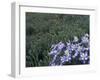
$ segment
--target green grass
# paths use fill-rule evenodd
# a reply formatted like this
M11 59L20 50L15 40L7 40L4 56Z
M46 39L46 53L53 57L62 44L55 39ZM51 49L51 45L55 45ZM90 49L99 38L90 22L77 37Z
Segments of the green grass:
M75 36L81 37L83 34L88 33L89 33L89 16L87 15L76 15L60 14L56 14L40 13L33 13L27 12L26 15L26 67L31 67L35 66L33 67L40 66L48 66L50 61L50 56L49 58L48 52L50 52L50 48L52 44L55 44L61 41L63 42L67 42L68 40L72 40L74 35Z

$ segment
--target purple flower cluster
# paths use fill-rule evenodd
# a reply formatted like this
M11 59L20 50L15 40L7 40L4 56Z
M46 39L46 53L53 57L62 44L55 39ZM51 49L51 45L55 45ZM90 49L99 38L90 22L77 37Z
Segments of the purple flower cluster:
M51 46L51 50L48 54L50 55L51 59L50 63L48 64L51 66L66 65L70 65L85 64L89 64L89 60L90 60L89 56L90 56L89 52L90 52L89 36L90 35L86 34L85 35L80 38L80 39L76 36L73 37L75 38L71 41L65 42L66 43L62 42L57 43L59 44L54 44Z

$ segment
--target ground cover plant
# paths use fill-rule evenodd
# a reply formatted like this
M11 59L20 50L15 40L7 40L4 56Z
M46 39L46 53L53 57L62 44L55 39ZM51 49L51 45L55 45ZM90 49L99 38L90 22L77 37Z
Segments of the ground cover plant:
M26 67L31 67L48 66L53 66L70 65L78 65L89 64L90 58L89 59L90 53L90 46L89 41L90 43L89 25L89 15L83 15L65 14L58 14L44 13L40 13L26 12Z

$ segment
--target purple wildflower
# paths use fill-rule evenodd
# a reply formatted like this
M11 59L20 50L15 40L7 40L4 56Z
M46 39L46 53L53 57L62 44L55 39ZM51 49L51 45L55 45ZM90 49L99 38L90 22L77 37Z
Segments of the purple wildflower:
M83 63L87 63L86 62L89 58L88 53L86 52L84 53L80 53L80 56L79 61L80 59Z
M67 62L71 61L71 56L69 55L65 55L61 57L61 63Z
M51 50L50 53L47 54L51 55L52 59L50 62L50 66L53 66L64 65L64 63L67 63L65 62L70 63L72 60L72 62L75 61L77 61L73 63L77 63L75 64L82 62L81 64L83 64L88 63L88 65L90 61L89 60L89 49L90 51L89 44L89 35L88 34L84 34L86 35L82 36L80 40L79 40L77 36L74 36L74 40L70 41L70 40L65 44L62 42L57 43L59 44L54 44L51 46ZM80 62L77 62L78 60Z

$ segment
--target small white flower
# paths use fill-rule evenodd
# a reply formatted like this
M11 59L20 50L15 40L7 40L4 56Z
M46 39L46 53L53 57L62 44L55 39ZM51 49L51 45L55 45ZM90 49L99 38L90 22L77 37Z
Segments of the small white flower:
M81 41L82 39L82 43L88 43L89 41L88 37L84 37L86 36L82 37Z
M78 51L80 52L82 50L82 46L78 46Z
M72 41L77 42L78 42L78 37L76 36L74 36L74 40Z
M67 56L69 56L69 52L70 51L66 50L64 51Z
M89 34L86 33L85 36L88 37L89 37Z

